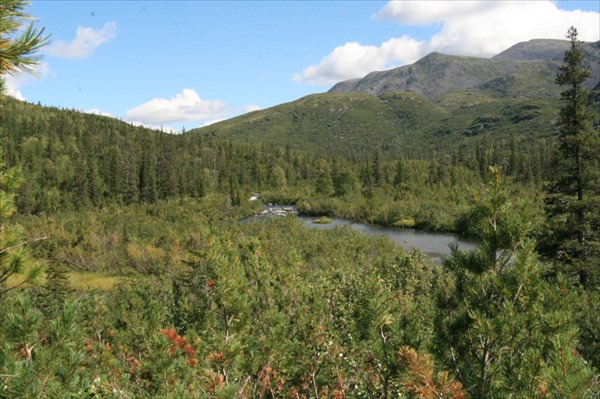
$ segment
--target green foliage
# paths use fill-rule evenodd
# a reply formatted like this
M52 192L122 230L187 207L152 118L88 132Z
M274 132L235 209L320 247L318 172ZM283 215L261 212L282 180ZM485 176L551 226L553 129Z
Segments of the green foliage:
M4 75L9 74L13 74L20 70L31 71L35 66L39 64L40 57L35 53L48 42L49 37L44 35L44 28L38 29L34 27L32 22L27 28L23 29L23 24L27 21L31 21L32 19L29 14L22 10L30 3L24 0L4 0L0 6L0 96L5 95L5 84Z
M584 83L590 74L583 64L583 53L577 37L577 30L572 27L567 34L572 44L566 53L555 82L566 89L561 93L562 104L558 124L560 128L558 151L555 156L554 173L546 190L548 194L546 198L547 230L541 248L545 255L557 262L561 271L576 275L579 282L586 287L596 287L600 282L600 228L598 223L600 212L600 174L598 170L600 163L600 136L597 129L592 128L592 114L588 109L589 91L585 89Z
M318 224L330 224L332 220L325 216L323 216L317 219L313 220L313 223Z
M454 248L452 256L446 260L445 265L452 281L450 285L440 286L436 327L437 352L472 396L480 398L536 397L544 375L551 375L560 380L556 374L563 370L563 379L567 374L571 380L564 385L575 384L583 393L590 382L591 370L574 350L575 346L572 308L573 294L565 280L560 277L556 283L542 281L544 269L533 251L533 242L527 238L529 230L528 219L520 206L516 206L501 180L498 169L491 168L494 178L482 197L475 203L469 218L482 243L476 252L462 252ZM572 357L565 361L564 353L570 353Z
M40 266L29 261L28 253L25 248L26 244L30 241L40 240L39 239L25 240L20 226L14 223L11 219L15 211L14 200L15 194L14 194L20 183L20 173L17 168L5 169L3 160L0 157L0 299L8 291L24 284L34 282L41 272ZM23 278L15 285L7 287L7 281L10 277L24 272Z
M596 288L581 291L575 309L579 331L579 344L578 348L584 358L588 360L598 370L600 367L600 288Z
M538 389L540 393L540 397L547 398L582 398L591 397L592 387L594 374L584 360L574 348L576 344L576 334L573 332L558 334L550 339L551 346L548 359L539 381Z
M29 237L45 236L49 238L30 244L30 250L37 259L45 259L50 268L56 267L85 272L101 272L124 275L135 274L160 276L176 272L184 257L183 247L191 245L198 240L199 229L217 228L223 223L244 217L256 211L250 204L246 203L247 207L230 207L225 196L210 195L198 200L187 199L164 201L154 204L145 204L126 206L112 206L96 211L67 211L50 216L38 215L19 218Z
M25 295L20 295L2 303L4 309L0 333L3 344L0 350L0 364L2 389L0 393L0 397L7 398L74 397L81 396L85 387L89 382L89 376L81 368L84 357L83 348L81 344L82 331L80 323L82 316L80 303L66 300L60 313L54 319L46 319Z
M326 231L306 230L298 220L289 218L223 225L217 231L201 220L194 231L187 231L190 239L181 241L185 262L173 263L158 278L139 275L117 286L107 294L89 293L79 298L79 322L69 341L55 351L58 361L43 371L51 379L63 371L58 362L72 355L69 348L79 348L84 357L77 360L86 367L79 368L64 390L107 396L164 397L184 397L204 394L209 397L248 397L289 396L326 397L339 394L361 398L401 393L401 360L396 354L403 344L423 349L429 340L433 312L431 294L435 271L417 254L408 255L393 243L383 238L369 238L348 229ZM2 314L14 321L3 323L5 342L16 342L2 353L6 365L0 374L10 374L12 394L21 383L12 369L16 347L46 350L41 327L62 317L60 312L45 316L30 302L18 308L12 297L0 304L11 310ZM32 391L39 384L41 372L34 368ZM34 326L17 328L29 319Z

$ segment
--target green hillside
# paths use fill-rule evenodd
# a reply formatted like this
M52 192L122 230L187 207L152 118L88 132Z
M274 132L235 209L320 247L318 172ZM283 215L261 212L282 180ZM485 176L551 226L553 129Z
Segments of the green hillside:
M378 149L388 158L431 158L433 153L449 154L460 149L464 152L472 151L479 147L504 147L507 139L531 143L545 140L557 133L554 125L559 107L560 89L555 83L555 76L569 42L556 40L534 40L518 44L492 58L463 57L432 53L413 64L387 71L373 72L363 78L338 83L328 93L311 95L289 103L244 115L192 131L205 136L215 136L244 142L289 145L294 148L326 154L336 154L352 158L364 158ZM592 74L584 86L595 90L597 96L600 77L600 43L585 43L582 47L585 63Z
M326 154L334 154L361 158L379 148L388 158L429 158L434 151L445 149L450 152L463 146L474 148L478 144L508 136L513 133L520 137L545 138L554 134L555 130L553 125L559 101L546 99L526 100L508 98L500 99L478 93L463 92L447 94L433 101L413 93L392 93L375 96L367 94L335 94L329 93L308 96L294 102L255 112L192 131L207 137L214 136L244 142L290 145L294 148Z
M17 196L17 206L22 213L55 212L59 210L102 207L114 204L124 205L155 202L173 198L200 198L213 194L227 194L230 202L239 203L243 193L269 189L278 185L277 176L283 174L290 185L312 178L311 171L316 169L317 157L268 146L236 144L192 134L176 135L136 126L112 118L50 107L43 107L19 101L3 96L0 111L0 153L8 167L19 167L27 184L22 185Z

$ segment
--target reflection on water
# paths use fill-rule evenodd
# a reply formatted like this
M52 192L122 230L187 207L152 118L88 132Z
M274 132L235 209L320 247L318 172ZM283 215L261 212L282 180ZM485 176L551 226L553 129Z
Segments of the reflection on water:
M448 233L430 232L412 229L407 229L391 227L385 227L354 222L349 220L332 218L330 224L314 224L315 217L299 216L298 218L303 221L306 227L320 229L332 229L338 226L342 226L349 225L353 230L366 233L387 235L392 240L408 250L415 248L419 249L433 259L439 261L444 256L450 254L449 244L453 243L457 243L460 250L474 250L477 246L477 242L454 234Z

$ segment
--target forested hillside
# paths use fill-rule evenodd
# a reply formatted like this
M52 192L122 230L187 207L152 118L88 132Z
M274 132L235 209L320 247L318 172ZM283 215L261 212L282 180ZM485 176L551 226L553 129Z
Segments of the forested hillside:
M554 123L559 104L555 99L524 100L520 99L499 99L476 93L459 92L445 95L433 101L412 93L399 93L383 94L377 97L367 94L318 94L262 111L258 111L192 131L207 137L218 137L243 142L261 142L273 144L288 144L295 148L326 154L336 154L353 159L363 159L371 155L374 147L380 148L384 157L393 159L401 157L431 159L440 154L457 157L468 164L477 151L486 152L495 159L507 163L513 146L513 156L530 154L547 160L550 151L548 139L556 134ZM524 163L533 163L538 161L523 158Z
M20 168L27 183L20 187L16 201L19 210L24 214L53 213L58 210L89 209L114 205L149 203L176 198L201 198L210 194L224 194L229 204L240 205L253 193L261 192L265 201L295 203L306 213L348 217L357 220L393 225L419 226L436 230L457 230L456 218L465 205L468 194L463 187L484 182L489 174L487 166L491 163L503 164L524 188L530 188L528 196L536 197L546 169L544 165L549 161L542 155L552 149L542 147L535 153L529 154L512 142L512 157L498 159L491 149L440 155L432 160L410 159L385 159L383 149L376 146L362 159L326 156L281 146L232 142L192 132L176 135L134 126L114 119L70 110L42 107L6 98L3 102L2 134L7 166Z
M115 203L120 204L153 203L161 199L185 197L197 198L213 192L234 193L238 202L240 195L237 190L254 191L276 186L283 177L292 181L311 178L316 160L314 156L261 145L237 145L196 135L175 135L133 126L115 119L68 110L41 107L6 98L2 101L1 136L8 166L20 166L27 182L18 195L18 205L21 212L32 213L61 209L95 207ZM286 177L284 170L293 168Z

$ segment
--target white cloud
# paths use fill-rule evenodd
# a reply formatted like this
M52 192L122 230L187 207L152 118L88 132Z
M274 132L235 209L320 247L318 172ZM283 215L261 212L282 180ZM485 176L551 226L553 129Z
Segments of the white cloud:
M184 122L202 122L218 120L231 113L231 109L224 101L218 100L205 100L201 99L195 90L186 88L171 99L156 98L126 111L125 118L131 122L153 127L159 127L163 125L177 125L181 126Z
M579 39L585 41L597 41L600 37L600 15L594 12L568 11L558 9L555 4L549 1L494 2L474 12L461 16L453 16L441 19L442 27L441 31L430 39L429 44L430 51L439 51L451 54L483 56L492 56L519 42L525 41L537 38L554 39L566 39L566 34L570 26L576 26L580 34Z
M294 75L294 80L317 85L328 85L347 79L362 77L371 71L385 69L411 63L434 50L447 54L489 57L498 53L519 42L537 38L566 39L566 32L570 26L576 26L581 41L596 41L600 39L600 16L597 12L569 11L561 10L551 1L497 1L479 0L477 1L391 1L372 17L377 20L390 19L404 25L422 25L439 24L440 28L438 32L427 40L419 41L407 36L389 40L376 46L350 42L336 48L328 55L322 58L319 64L309 66L301 73Z
M114 117L113 115L109 113L96 108L92 108L94 109L91 109L84 111L85 113L97 115L110 117Z
M9 74L5 76L6 87L6 91L8 95L20 100L25 101L26 99L20 89L23 86L31 84L39 79L47 76L51 74L51 71L47 63L41 62L30 72L23 71L13 74Z
M377 20L391 19L404 25L422 25L436 23L449 18L460 18L468 14L480 11L487 8L493 8L497 3L490 1L390 1L377 13L372 17Z
M108 42L117 36L117 25L115 21L106 23L100 30L95 30L90 27L78 26L75 37L71 42L61 41L54 41L44 50L47 55L61 58L82 59L91 56L94 52L96 48L103 44Z
M10 75L9 75L5 77L5 82L6 94L15 98L19 100L25 101L26 99L20 90L19 91L20 84L17 77Z
M250 104L251 105L246 105L244 108L244 112L246 113L250 113L250 112L262 110L262 107L258 105Z
M365 45L355 42L350 42L338 47L331 53L323 58L319 64L308 66L301 74L294 74L294 80L316 85L327 85L340 80L361 77L369 72L389 68L395 65L411 63L417 60L422 53L423 43L407 36L390 39L379 46Z

